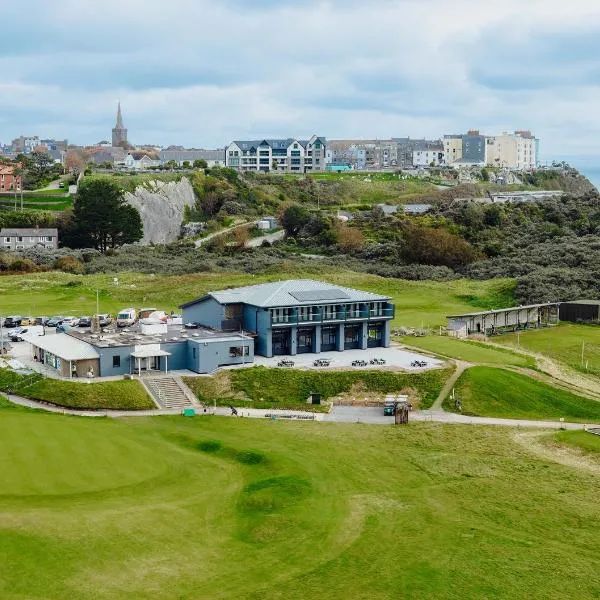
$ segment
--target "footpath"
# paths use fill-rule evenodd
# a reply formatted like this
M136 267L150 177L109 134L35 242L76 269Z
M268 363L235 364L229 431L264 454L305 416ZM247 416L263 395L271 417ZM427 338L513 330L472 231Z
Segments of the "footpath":
M340 406L334 408L333 413L313 413L302 411L251 409L238 409L237 417L266 419L297 420L348 423L359 423L377 425L393 425L393 418L383 416L380 408L361 408ZM471 425L489 425L522 428L582 430L591 427L600 427L600 424L589 424L517 419L509 419L486 417L475 417L436 410L412 411L409 418L410 421ZM112 418L181 415L181 409L159 409L135 411L109 410L81 410L64 408L9 394L8 398L12 403L29 408L59 414L86 417L108 417ZM228 407L197 409L197 415L234 416Z

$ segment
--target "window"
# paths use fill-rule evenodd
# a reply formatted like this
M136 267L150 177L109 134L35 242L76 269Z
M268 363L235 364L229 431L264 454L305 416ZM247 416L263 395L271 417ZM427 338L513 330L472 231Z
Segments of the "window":
M197 348L194 346L192 350L192 354L194 361L197 357Z
M17 239L18 242L23 242L23 238L22 236L18 236Z
M234 346L229 348L229 353L230 357L234 357L249 356L249 346Z
M118 355L114 355L113 358L113 368L119 368L121 365L121 357Z
M11 239L10 237L5 237L4 240L5 243L10 243Z

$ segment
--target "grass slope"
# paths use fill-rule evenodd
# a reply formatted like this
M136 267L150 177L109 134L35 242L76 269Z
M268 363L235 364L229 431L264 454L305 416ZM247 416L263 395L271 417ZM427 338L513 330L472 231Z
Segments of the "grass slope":
M321 393L324 400L349 391L353 388L381 394L390 393L398 393L408 388L413 390L421 397L420 408L428 408L438 396L446 379L450 374L450 370L433 370L420 374L410 374L385 371L332 371L324 372L256 367L244 369L225 371L211 378L185 378L186 382L202 401L210 403L214 401L221 405L235 404L239 406L258 408L268 408L307 409L306 400L311 392Z
M89 275L81 276L62 273L38 273L0 277L0 292L3 314L90 314L96 310L96 289L100 291L100 311L114 313L126 306L152 305L164 310L175 310L182 303L201 296L209 291L230 287L254 284L281 279L282 273L255 275L236 273L204 273L180 276L157 276L128 273ZM513 280L498 280L482 281L460 280L448 282L418 282L387 278L341 270L329 272L316 265L314 272L290 271L285 273L286 278L322 279L340 285L354 287L390 296L397 305L395 324L415 326L438 326L445 323L445 316L471 310L480 307L512 305ZM115 275L119 278L119 286L112 283Z
M520 346L528 350L545 355L564 363L579 371L600 375L600 327L589 325L563 324L557 327L528 331L519 335L511 334L500 336L495 339L496 342L513 347ZM583 347L583 364L582 361L582 343Z
M402 343L440 355L469 362L502 365L510 365L526 367L534 367L536 362L533 358L507 350L488 347L483 343L472 342L443 336L407 337L399 338Z
M0 391L15 390L15 394L67 408L99 410L113 409L118 410L140 410L157 408L139 381L135 380L124 380L101 382L74 382L45 378L41 378L32 384L25 387L18 387L19 382L27 383L28 378L23 377L7 369L0 369Z
M600 436L591 434L584 431L560 431L552 435L552 440L556 443L566 446L575 448L585 453L598 456L600 453Z
M456 393L462 404L462 413L467 415L540 420L556 420L562 417L570 421L593 423L600 423L600 402L578 396L567 391L555 388L527 376L502 369L490 367L473 367L463 372L456 385ZM448 398L444 402L444 409L451 411L455 410L452 401Z
M3 599L42 598L46 600L181 599L285 599L416 598L444 599L517 598L540 599L555 597L582 600L597 597L600 591L600 519L597 507L597 479L592 475L542 460L513 443L510 430L420 423L400 428L329 424L291 423L205 417L186 419L181 417L90 420L29 412L2 411L0 421L0 546L1 550L0 595Z

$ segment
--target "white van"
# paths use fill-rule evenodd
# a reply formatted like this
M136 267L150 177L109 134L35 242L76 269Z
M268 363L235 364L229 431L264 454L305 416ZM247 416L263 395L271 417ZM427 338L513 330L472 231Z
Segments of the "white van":
M128 308L122 310L118 312L116 323L118 327L126 327L134 325L137 319L137 311L133 308Z

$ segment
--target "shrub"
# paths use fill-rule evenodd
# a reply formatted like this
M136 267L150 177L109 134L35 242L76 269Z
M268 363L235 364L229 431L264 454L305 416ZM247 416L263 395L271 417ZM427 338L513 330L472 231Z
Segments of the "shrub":
M64 256L55 260L54 265L54 269L69 273L78 274L84 274L84 264L72 256Z

